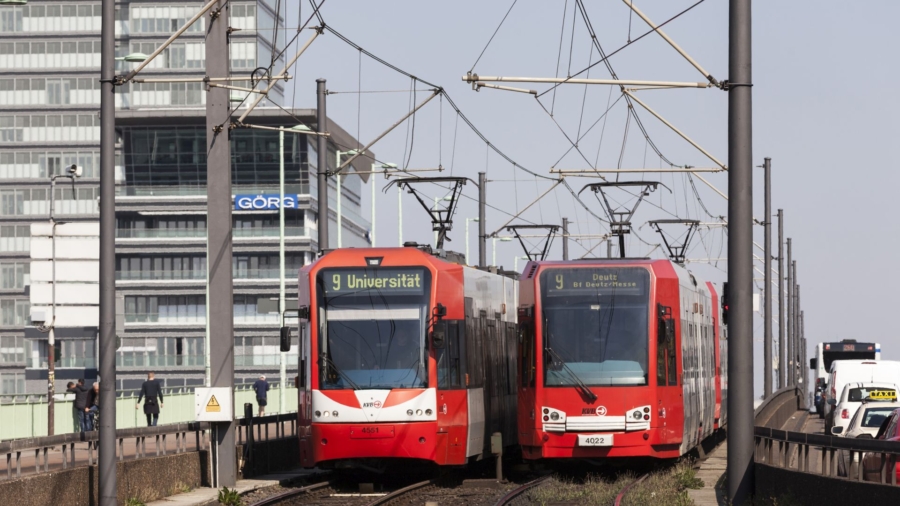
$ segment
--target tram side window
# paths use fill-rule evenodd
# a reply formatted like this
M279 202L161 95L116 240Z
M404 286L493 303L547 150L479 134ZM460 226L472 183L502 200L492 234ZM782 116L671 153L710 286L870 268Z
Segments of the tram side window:
M485 353L484 342L484 330L483 319L474 319L470 317L466 319L466 345L467 359L466 386L470 388L478 388L483 387L484 379L484 357Z
M457 321L448 321L446 324L446 333L445 344L443 348L437 349L436 357L438 365L438 389L455 389L464 387L462 380L462 372L460 346L461 341L460 336L461 324Z
M524 387L535 387L536 354L535 356L534 326L532 321L528 320L519 324L520 349L519 356L521 360L521 385Z

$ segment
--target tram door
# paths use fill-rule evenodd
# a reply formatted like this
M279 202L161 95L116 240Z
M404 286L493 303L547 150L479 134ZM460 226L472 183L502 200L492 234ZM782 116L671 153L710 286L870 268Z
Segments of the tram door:
M683 413L683 392L678 383L678 367L677 352L678 348L677 329L677 309L657 302L656 336L656 371L657 402L655 418L660 429L661 444L678 444L681 440L681 427L675 423Z

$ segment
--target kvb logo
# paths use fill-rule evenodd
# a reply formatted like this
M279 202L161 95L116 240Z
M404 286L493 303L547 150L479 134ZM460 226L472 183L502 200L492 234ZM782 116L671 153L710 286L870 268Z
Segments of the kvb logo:
M599 416L606 416L607 412L607 409L603 406L598 406L596 409L596 415Z
M376 401L363 403L362 407L365 408L371 408L380 409L382 406L382 402L377 400Z

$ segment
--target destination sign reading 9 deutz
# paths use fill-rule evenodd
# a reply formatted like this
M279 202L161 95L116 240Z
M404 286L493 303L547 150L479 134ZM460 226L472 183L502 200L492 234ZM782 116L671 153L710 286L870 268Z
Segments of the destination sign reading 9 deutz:
M548 269L541 274L541 285L547 295L552 296L572 295L590 293L605 295L637 295L647 292L649 284L649 274L646 269L629 267L630 268L605 268L601 269L589 268Z
M424 293L427 283L426 272L422 269L359 268L361 269L346 269L324 270L320 275L320 280L327 295L334 295L368 291L381 292L385 294L420 295Z

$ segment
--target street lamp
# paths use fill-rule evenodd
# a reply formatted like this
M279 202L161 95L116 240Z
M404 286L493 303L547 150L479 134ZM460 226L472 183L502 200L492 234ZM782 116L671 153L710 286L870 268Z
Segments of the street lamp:
M122 57L116 57L115 60L118 61L123 61L133 63L137 63L144 62L148 57L148 55L139 52L137 53L132 53Z
M375 238L375 217L376 213L375 196L376 196L375 179L376 175L373 173L378 169L393 169L397 168L397 164L393 163L372 163L371 166L372 175L371 186L371 229L370 238L372 247L376 247Z
M341 182L343 173L336 173L336 190L337 196L336 200L337 214L337 247L342 248L342 208L341 204L342 196L342 189ZM341 164L340 160L342 155L356 155L360 153L357 149L353 149L346 151L336 151L336 161L335 168L339 168ZM327 216L327 202L326 204L326 218Z
M432 209L433 211L437 211L437 206L439 201L452 201L452 197L448 196L442 197L434 197L434 205ZM434 233L434 247L437 248L438 237L438 233L436 230Z
M55 404L54 400L55 390L55 337L56 295L55 230L57 223L54 216L55 202L55 189L56 179L62 177L70 179L72 183L73 197L77 197L74 185L74 180L83 174L83 168L74 164L68 167L65 174L50 175L50 206L49 219L51 227L51 313L49 328L45 325L39 326L38 330L48 333L48 435L54 435L55 431L54 421L55 413Z
M513 238L509 237L492 237L492 265L496 267L496 242L498 239L502 242L511 242Z
M514 257L514 268L513 270L518 273L518 260L521 259L525 260L529 260L531 259L527 256L518 256Z
M470 261L469 246L469 221L479 222L479 218L465 218L465 259L467 265L471 265Z

